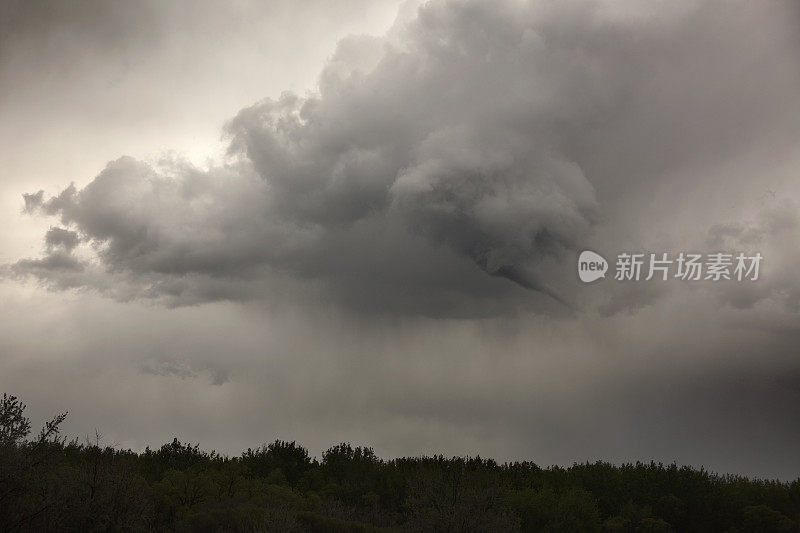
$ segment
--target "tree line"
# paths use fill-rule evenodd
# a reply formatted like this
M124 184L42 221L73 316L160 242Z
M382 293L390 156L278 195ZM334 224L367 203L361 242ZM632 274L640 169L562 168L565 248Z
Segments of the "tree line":
M800 531L800 480L785 482L715 474L705 470L651 462L616 465L600 462L543 468L531 462L498 463L490 459L434 456L382 460L369 448L341 443L325 451L319 460L295 442L278 440L231 457L175 440L156 449L146 448L142 453L101 445L99 435L91 442L68 441L59 431L67 413L56 416L33 437L23 402L13 396L3 395L0 411L0 531L445 531L656 532L665 531Z

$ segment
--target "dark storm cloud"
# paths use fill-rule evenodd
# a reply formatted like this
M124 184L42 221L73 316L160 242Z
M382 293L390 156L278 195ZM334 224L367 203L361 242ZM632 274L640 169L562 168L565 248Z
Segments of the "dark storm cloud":
M71 274L75 272L79 272L83 270L84 266L81 262L68 253L60 252L53 252L40 259L29 259L21 260L13 266L23 272L31 272L40 277L45 277L54 272L63 272ZM64 286L71 286L69 283Z
M797 2L435 2L404 12L387 36L344 38L321 72L317 91L305 96L287 94L240 109L255 97L307 83L284 68L258 78L278 62L316 64L317 56L298 50L345 27L329 20L357 18L368 4L308 3L296 8L303 16L283 17L283 5L263 12L211 2L73 3L75 10L42 2L3 3L33 11L0 21L0 111L5 110L3 154L48 165L24 165L8 209L43 217L14 220L18 248L0 250L14 261L38 242L43 255L4 266L5 276L30 277L57 292L38 291L11 280L0 280L0 387L25 397L40 418L69 408L69 436L101 431L124 447L154 447L175 437L231 454L276 438L297 439L317 454L339 441L371 445L384 457L422 453L469 454L561 464L587 460L675 460L717 470L794 478L798 475L798 334L800 239L797 172L800 131L800 28ZM762 277L755 283L577 281L574 262L584 246L612 259L620 251L762 252ZM202 169L174 157L145 163L116 148L131 140L131 154L162 145L182 115L215 116L211 122L188 122L188 146L204 152L203 130L224 115L230 157ZM77 178L73 160L89 155L110 163ZM583 312L571 311L542 291L549 291Z
M23 194L24 203L24 207L23 211L28 214L32 214L36 212L42 205L44 200L44 190L41 190L35 193L29 193Z
M662 11L628 17L585 3L551 5L463 1L426 3L410 22L399 21L385 37L351 37L343 40L319 77L319 93L303 97L288 93L243 109L225 128L231 140L228 161L205 171L175 160L158 167L124 157L111 163L84 188L69 187L56 196L25 195L25 209L59 217L64 226L90 244L97 257L79 276L61 266L68 255L17 262L12 271L37 277L56 287L84 286L127 298L154 297L179 305L207 300L253 298L273 290L276 279L301 280L352 307L469 316L492 314L525 306L561 313L580 296L571 267L575 252L591 241L595 225L615 220L619 198L638 194L692 163L722 161L728 152L748 145L754 135L784 131L778 103L733 82L742 76L741 54L748 59L748 76L758 78L773 96L783 96L795 79L770 63L759 64L743 31L779 12L736 4L662 6ZM654 294L619 295L603 312L646 305ZM772 39L756 30L763 39L754 46L757 53L787 53L783 33Z
M48 250L52 250L56 248L61 248L69 253L81 242L77 232L57 227L51 227L45 235L45 245Z

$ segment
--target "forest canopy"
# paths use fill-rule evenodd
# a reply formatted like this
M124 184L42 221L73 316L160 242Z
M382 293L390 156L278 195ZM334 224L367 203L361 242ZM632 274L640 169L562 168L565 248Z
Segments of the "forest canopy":
M57 415L33 438L30 420L25 415L25 405L16 397L3 394L0 406L0 530L11 531L524 531L800 531L800 480L785 482L718 474L677 464L641 463L616 465L600 462L542 468L532 462L499 463L479 457L418 457L383 460L370 448L343 443L332 447L316 458L298 443L278 440L231 457L174 439L160 447L139 452L102 445L101 438L68 441L59 431L67 413Z

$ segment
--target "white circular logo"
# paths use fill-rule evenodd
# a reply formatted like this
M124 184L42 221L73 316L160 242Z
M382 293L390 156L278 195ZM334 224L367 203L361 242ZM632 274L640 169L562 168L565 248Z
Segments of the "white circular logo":
M578 274L582 282L589 283L604 277L608 269L608 263L602 256L592 251L582 251L578 259Z

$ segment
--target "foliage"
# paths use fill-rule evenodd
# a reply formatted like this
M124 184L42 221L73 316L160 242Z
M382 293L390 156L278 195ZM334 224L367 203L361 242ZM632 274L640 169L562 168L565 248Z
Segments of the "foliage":
M159 448L138 453L100 445L99 435L90 443L67 442L58 436L65 414L53 418L33 440L24 405L16 397L4 395L0 407L0 531L331 531L354 532L381 531L593 531L626 532L711 531L800 531L800 479L791 483L712 474L703 469L651 463L614 465L602 462L544 469L530 462L499 464L489 459L433 456L382 460L369 448L342 443L328 449L319 461L298 443L279 440L230 458L175 439Z

